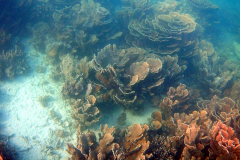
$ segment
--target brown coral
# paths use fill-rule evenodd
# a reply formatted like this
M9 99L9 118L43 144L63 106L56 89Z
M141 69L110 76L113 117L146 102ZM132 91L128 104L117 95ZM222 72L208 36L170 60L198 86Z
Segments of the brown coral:
M72 155L72 156L71 160L85 160L86 158L81 152L81 151L74 147L72 144L68 143L67 145L68 149L67 147L67 152Z
M150 127L151 127L155 130L159 130L157 129L161 128L162 124L161 125L162 117L162 116L160 112L158 111L156 111L152 113L151 118L152 118L151 121Z
M95 97L89 96L89 101L85 102L79 99L76 101L74 106L72 106L74 112L73 114L73 118L80 124L80 128L83 129L92 125L97 122L98 122L102 115L98 108L94 105L95 101Z
M186 65L180 66L178 64L178 56L174 56L176 57L166 56L163 61L159 56L153 54L149 55L143 50L138 48L130 48L121 50L117 50L116 45L107 45L96 55L92 61L92 66L96 73L96 77L101 84L103 86L109 91L108 95L117 103L122 104L128 107L132 105L140 105L143 101L143 97L148 94L152 96L156 93L163 88L165 79L166 77L170 79L176 80L182 77L183 73L186 68Z
M227 121L229 122L231 118L227 116L226 115L231 113L235 106L235 103L231 98L225 97L222 99L219 98L215 95L212 99L211 101L207 100L199 101L197 104L200 109L207 109L210 114L211 112L211 114L215 119L220 120L227 122Z
M153 15L154 19L150 16L146 16L146 19L141 20L137 19L131 20L128 27L133 38L126 36L127 42L132 44L135 46L142 47L148 51L148 52L152 52L160 54L171 54L175 53L182 57L187 57L196 55L198 40L190 36L195 31L196 24L193 20L189 15L182 15L176 12L170 12L168 15L160 14ZM146 44L140 46L139 44ZM184 39L183 36L181 36L184 35Z
M71 82L70 81L66 81L63 87L62 88L61 92L63 97L66 98L78 98L82 92L84 88L83 87L81 80L81 79L80 75L77 79Z
M212 121L209 119L209 115L204 111L199 112L195 111L191 114L187 115L183 113L179 115L178 113L174 114L174 123L175 121L177 127L176 128L175 136L170 137L169 135L167 144L171 147L173 153L175 153L179 148L179 146L183 145L184 147L182 153L181 151L181 156L183 159L196 158L203 158L204 154L202 150L207 148L210 142L209 131L210 130L212 125Z
M173 102L174 100L174 104L183 104L185 102L189 99L189 93L187 89L186 90L186 85L180 83L180 85L175 89L172 87L170 87L168 93L167 91L168 98L170 98Z
M134 80L133 79L135 79L136 76L137 83L138 82L145 79L149 72L149 64L146 62L135 62L137 63L133 63L130 67L130 72L133 78L132 80L130 83Z
M234 83L231 89L227 91L229 92L227 95L227 96L233 99L238 104L240 104L240 80L235 82Z
M96 72L96 77L101 84L110 92L109 94L115 102L128 106L134 103L139 98L143 96L143 93L148 93L152 95L154 94L154 90L161 87L167 74L162 73L162 61L158 58L153 55L146 58L143 56L146 54L144 50L137 48L131 48L124 50L117 50L116 45L107 45L96 55L92 61L92 66ZM169 68L178 61L174 61L173 64L168 65ZM137 93L136 88L141 88Z
M138 124L133 124L130 128L129 126L128 132L124 139L123 140L123 146L126 153L126 158L127 160L138 159L145 159L145 157L143 154L147 149L149 146L149 141L146 140L145 136L148 130L149 129L147 125L144 125L142 126Z
M117 159L117 157L121 159L145 159L144 152L148 149L149 145L149 141L146 140L147 132L149 128L145 125L134 124L128 128L128 134L123 134L126 133L121 131L116 133L114 127L110 128L106 125L102 130L103 135L100 135L99 145L96 141L96 137L94 133L89 131L83 135L83 133L78 136L78 144L76 148L72 145L68 143L68 153L72 155L72 159L76 158L89 159L111 159L109 160Z
M181 67L178 63L178 57L176 56L170 57L172 56L167 55L164 59L163 68L166 73L169 77L171 79L173 79L178 80L178 79L183 77L183 72L186 70L187 66L185 65L181 65Z
M189 98L189 93L187 89L186 90L186 85L180 83L180 85L175 89L172 87L170 87L168 92L167 93L168 96L164 98L162 102L161 102L159 106L164 116L164 120L165 120L169 119L172 115L173 111L174 112L176 113L179 108L183 110L187 109L188 107L187 101Z

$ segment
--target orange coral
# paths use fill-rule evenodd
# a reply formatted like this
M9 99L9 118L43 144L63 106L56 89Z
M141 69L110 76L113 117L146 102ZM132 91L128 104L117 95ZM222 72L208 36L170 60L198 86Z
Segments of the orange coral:
M184 110L188 108L187 101L189 99L189 95L190 95L187 89L186 90L186 85L180 83L180 85L175 89L172 87L170 87L168 92L167 93L168 96L161 102L159 106L163 114L163 116L165 120L171 117L172 115L173 109L176 113L177 112L176 109L180 109L179 108Z
M137 76L137 82L142 80L145 79L149 72L149 64L146 62L141 62L143 63L139 62L135 62L137 63L133 63L130 67L130 71L133 76Z
M153 127L153 129L158 130L160 127L161 129L162 123L161 125L162 117L162 116L160 112L158 111L156 111L152 113L151 118L152 118L151 121L150 127Z
M240 146L239 139L236 138L234 134L234 130L230 127L228 127L224 124L221 122L217 122L212 128L211 133L211 137L212 139L210 145L211 148L210 157L222 157L226 158L232 156L230 157L240 158Z
M126 152L126 160L139 159L145 159L145 156L142 154L148 149L149 145L149 141L147 141L145 137L147 130L148 132L149 127L146 125L133 124L130 128L129 126L128 132L123 141L123 146Z
M168 93L167 91L168 98L170 98L174 103L175 104L179 105L185 102L189 99L189 95L190 95L187 89L186 90L186 85L184 84L179 83L181 84L175 89L172 87L170 87ZM188 107L185 106L182 106L184 109Z

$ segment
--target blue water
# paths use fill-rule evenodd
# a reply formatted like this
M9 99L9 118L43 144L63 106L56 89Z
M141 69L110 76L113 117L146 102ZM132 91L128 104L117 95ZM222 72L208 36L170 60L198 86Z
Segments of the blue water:
M228 144L220 145L212 133L218 122L232 128L235 134L231 138L240 139L239 116L239 106L240 94L239 90L240 32L240 2L236 0L124 0L48 0L44 1L32 0L0 0L0 128L1 156L6 159L65 159L75 155L67 154L67 143L73 143L80 155L86 157L90 156L89 149L96 153L92 159L97 159L97 154L102 155L104 159L114 159L115 153L112 144L118 144L121 148L117 151L126 159L136 159L141 155L147 159L147 155L151 155L149 159L179 159L185 155L185 159L196 158L209 159L240 157L238 148L226 151L231 153L232 157L228 157L222 147ZM79 138L89 134L88 130L93 131L97 135L92 146L82 150ZM182 120L189 115L197 113L208 112L205 120ZM148 125L149 129L137 134L130 127L144 127L137 124ZM100 134L100 125L115 126L115 132L105 131ZM177 145L171 144L167 139L173 138ZM132 148L127 149L127 142L132 142ZM112 135L112 139L105 140L107 134ZM207 137L205 142L200 138L203 134ZM178 114L182 114L181 120L177 121ZM103 140L108 143L104 149ZM143 135L137 138L132 135ZM161 113L161 118L155 117ZM216 154L209 154L211 150ZM133 141L127 138L131 137Z

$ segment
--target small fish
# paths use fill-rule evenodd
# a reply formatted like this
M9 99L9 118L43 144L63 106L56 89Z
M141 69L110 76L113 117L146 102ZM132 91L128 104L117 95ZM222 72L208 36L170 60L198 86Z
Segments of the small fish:
M122 36L122 32L119 32L115 34L106 40L116 39Z

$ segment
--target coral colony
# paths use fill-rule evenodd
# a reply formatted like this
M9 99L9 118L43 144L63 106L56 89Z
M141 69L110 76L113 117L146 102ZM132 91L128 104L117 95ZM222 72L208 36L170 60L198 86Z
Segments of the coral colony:
M31 33L30 41L35 50L46 55L47 65L52 65L53 69L50 78L56 82L61 82L62 86L61 95L72 109L72 114L74 133L57 129L56 134L61 137L77 134L77 142L73 144L66 142L67 151L71 160L109 160L170 159L240 159L240 103L240 84L238 68L239 64L232 65L229 59L223 58L207 33L206 29L212 27L214 19L219 8L207 0L182 0L178 1L170 0L161 1L139 0L119 0L120 9L115 8L115 2L100 0L63 1L45 2L31 2L22 0L17 9L28 7L31 12L32 23L24 24L27 31ZM8 80L29 71L29 66L21 45L14 41L14 46L9 42L17 33L11 33L5 25L0 32L0 46L6 46L0 56L0 79ZM134 122L130 125L126 125L129 118L125 112L140 116L150 108L156 108L153 113L148 115L148 121L142 124ZM103 117L110 112L115 113L116 107L120 107L123 112L119 117L114 117L119 124L111 127L106 124L102 124ZM1 159L6 159L12 156L4 149L7 145L1 142ZM50 116L55 119L61 119L53 109ZM99 132L93 131L92 127L101 124ZM15 20L18 22L17 26L25 22Z

